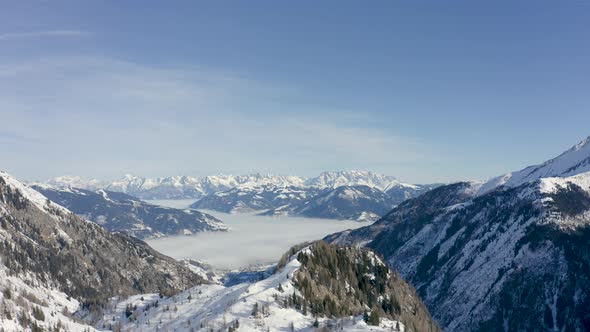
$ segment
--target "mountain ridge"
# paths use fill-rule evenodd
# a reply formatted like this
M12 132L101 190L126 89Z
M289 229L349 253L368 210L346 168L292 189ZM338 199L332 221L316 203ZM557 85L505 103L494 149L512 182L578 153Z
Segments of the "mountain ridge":
M197 330L232 331L236 330L255 331L302 331L337 330L354 332L361 331L415 331L436 332L441 331L419 298L412 286L407 283L394 271L387 268L381 259L368 249L334 247L320 241L297 246L288 251L266 278L252 282L231 284L226 286L215 284L197 286L171 297L159 297L155 294L137 295L129 298L105 313L95 326L111 326L117 323L124 331ZM124 318L124 309L137 308L128 318Z
M402 182L393 177L369 171L359 170L350 170L346 171L339 171L323 172L316 177L309 178L298 176L263 174L257 173L246 175L213 175L201 177L183 176L174 176L155 178L148 178L127 174L120 179L109 181L91 179L87 180L77 176L59 176L43 182L31 184L45 184L60 188L73 187L89 190L103 189L126 193L144 199L188 199L193 198L198 199L214 193L238 187L249 187L269 185L274 185L280 187L312 187L321 189L330 188L335 188L339 186L365 185L385 191L396 185L404 185L411 189L414 185Z
M583 331L590 328L590 317L586 309L590 304L590 257L585 253L590 242L590 172L585 172L585 161L590 154L590 150L586 151L588 140L584 141L557 157L541 164L525 168L528 180L516 185L501 185L482 191L486 184L471 182L456 183L439 187L399 205L374 224L356 230L337 233L326 237L326 241L346 245L359 245L371 248L384 256L387 261L415 286L433 315L446 331L529 330L562 330ZM537 177L538 174L555 174L547 171L569 170L566 177ZM573 151L583 151L588 154L574 158L560 159ZM571 166L576 166L574 173Z
M105 303L113 296L124 296L148 292L172 294L206 281L193 273L184 265L152 249L144 242L128 235L110 232L96 224L81 218L65 208L51 201L44 196L5 172L0 171L0 274L9 277L0 279L2 313L0 319L7 329L16 331L29 330L52 329L57 325L79 331L89 328L83 326L71 316L72 310L82 309L89 318L100 316Z
M565 177L590 171L590 135L572 147L559 155L540 164L528 166L518 171L505 174L491 179L484 183L478 193L482 194L500 187L515 187L526 182L548 177Z
M95 222L113 232L124 232L130 235L143 239L172 235L189 235L204 231L224 231L228 228L218 219L210 215L192 209L176 209L154 205L139 200L132 196L122 193L101 189L93 191L70 187L61 189L45 186L32 185L32 188L36 190L52 201L57 203L88 220Z

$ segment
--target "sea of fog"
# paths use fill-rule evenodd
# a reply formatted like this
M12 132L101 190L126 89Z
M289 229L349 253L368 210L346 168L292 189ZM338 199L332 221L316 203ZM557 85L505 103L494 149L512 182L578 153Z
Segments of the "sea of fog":
M175 200L144 200L149 203L168 207L184 209L184 208L188 208L191 204L196 202L198 200L196 199L179 199Z
M253 265L266 264L275 262L293 245L306 241L318 240L332 233L348 229L352 229L368 225L366 222L361 222L308 218L286 217L266 217L249 214L228 214L212 211L202 211L212 215L221 220L231 229L227 232L205 232L190 236L178 236L149 240L148 244L157 250L176 259L196 259L211 265L216 269L238 269ZM150 201L154 203L181 208L188 206L192 201L185 204L178 201Z

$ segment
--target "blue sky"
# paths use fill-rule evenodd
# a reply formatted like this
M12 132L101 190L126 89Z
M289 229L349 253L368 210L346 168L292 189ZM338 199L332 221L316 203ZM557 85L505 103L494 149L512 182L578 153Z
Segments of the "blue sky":
M65 174L114 179L127 172L151 177L181 174L246 173L254 171L311 176L323 170L359 168L371 169L414 182L451 181L461 179L482 179L551 158L590 134L590 4L583 1L378 1L305 1L289 2L267 1L154 2L146 1L23 1L0 4L0 130L1 168L26 179L42 179Z

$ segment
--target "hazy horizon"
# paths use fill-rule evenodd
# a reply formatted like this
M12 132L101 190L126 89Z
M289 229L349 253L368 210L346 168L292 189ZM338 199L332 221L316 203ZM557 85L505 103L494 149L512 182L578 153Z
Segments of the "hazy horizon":
M415 182L409 181L398 175L384 173L370 169L364 169L360 168L354 169L342 169L324 170L315 174L309 175L272 173L272 172L253 171L237 173L215 173L198 175L190 174L170 174L155 176L146 176L134 173L124 173L117 177L105 178L100 178L92 176L81 176L78 174L62 174L46 179L24 179L30 182L38 182L42 183L46 181L57 177L64 176L79 177L85 180L114 181L121 179L128 175L132 176L136 176L144 178L163 178L175 176L189 176L198 178L202 177L219 175L220 176L240 176L258 174L264 175L287 176L297 176L308 179L318 176L324 172L360 171L367 171L387 176L391 176L402 182L417 184L452 183L462 181L485 181L500 175L520 170L532 165L540 164L559 155L563 152L571 148L579 142L577 142L567 148L555 153L555 155L547 158L547 160L542 160L532 164L524 165L519 168L508 170L503 173L491 174L482 178L458 178L445 181L419 182ZM586 136L579 141L588 138L590 138L590 136Z
M368 169L415 183L449 182L467 179L485 179L550 159L588 135L590 69L588 44L590 5L579 2L527 2L496 1L484 4L461 1L420 3L378 1L368 5L345 1L283 3L268 1L249 3L198 2L154 3L148 6L135 6L114 1L14 3L1 5L0 49L0 113L4 126L0 129L1 169L27 180L42 180L66 174L105 179L132 173L147 177L175 175L243 174L255 172L311 176L327 169Z

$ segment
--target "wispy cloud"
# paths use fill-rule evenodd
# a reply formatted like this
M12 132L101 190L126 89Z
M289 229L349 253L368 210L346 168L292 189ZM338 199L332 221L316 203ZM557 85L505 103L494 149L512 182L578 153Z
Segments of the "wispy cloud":
M87 35L88 33L84 31L74 30L49 30L45 31L22 32L16 33L8 33L0 34L0 41L14 39L32 38L51 37L75 37Z
M394 133L363 126L362 115L355 124L341 120L351 118L347 111L326 114L318 104L317 110L304 109L290 101L304 93L291 87L283 87L272 82L263 82L239 75L205 68L147 66L109 58L91 57L58 57L37 60L0 64L0 107L3 123L14 133L35 141L12 140L1 167L9 166L31 179L41 179L65 173L97 177L116 177L125 171L150 176L177 174L202 175L216 173L243 173L254 171L288 174L313 175L325 169L368 168L406 178L416 175L403 164L431 164L433 152L421 142L412 137L401 137ZM51 160L42 171L37 166L41 160ZM55 159L56 151L69 151Z

